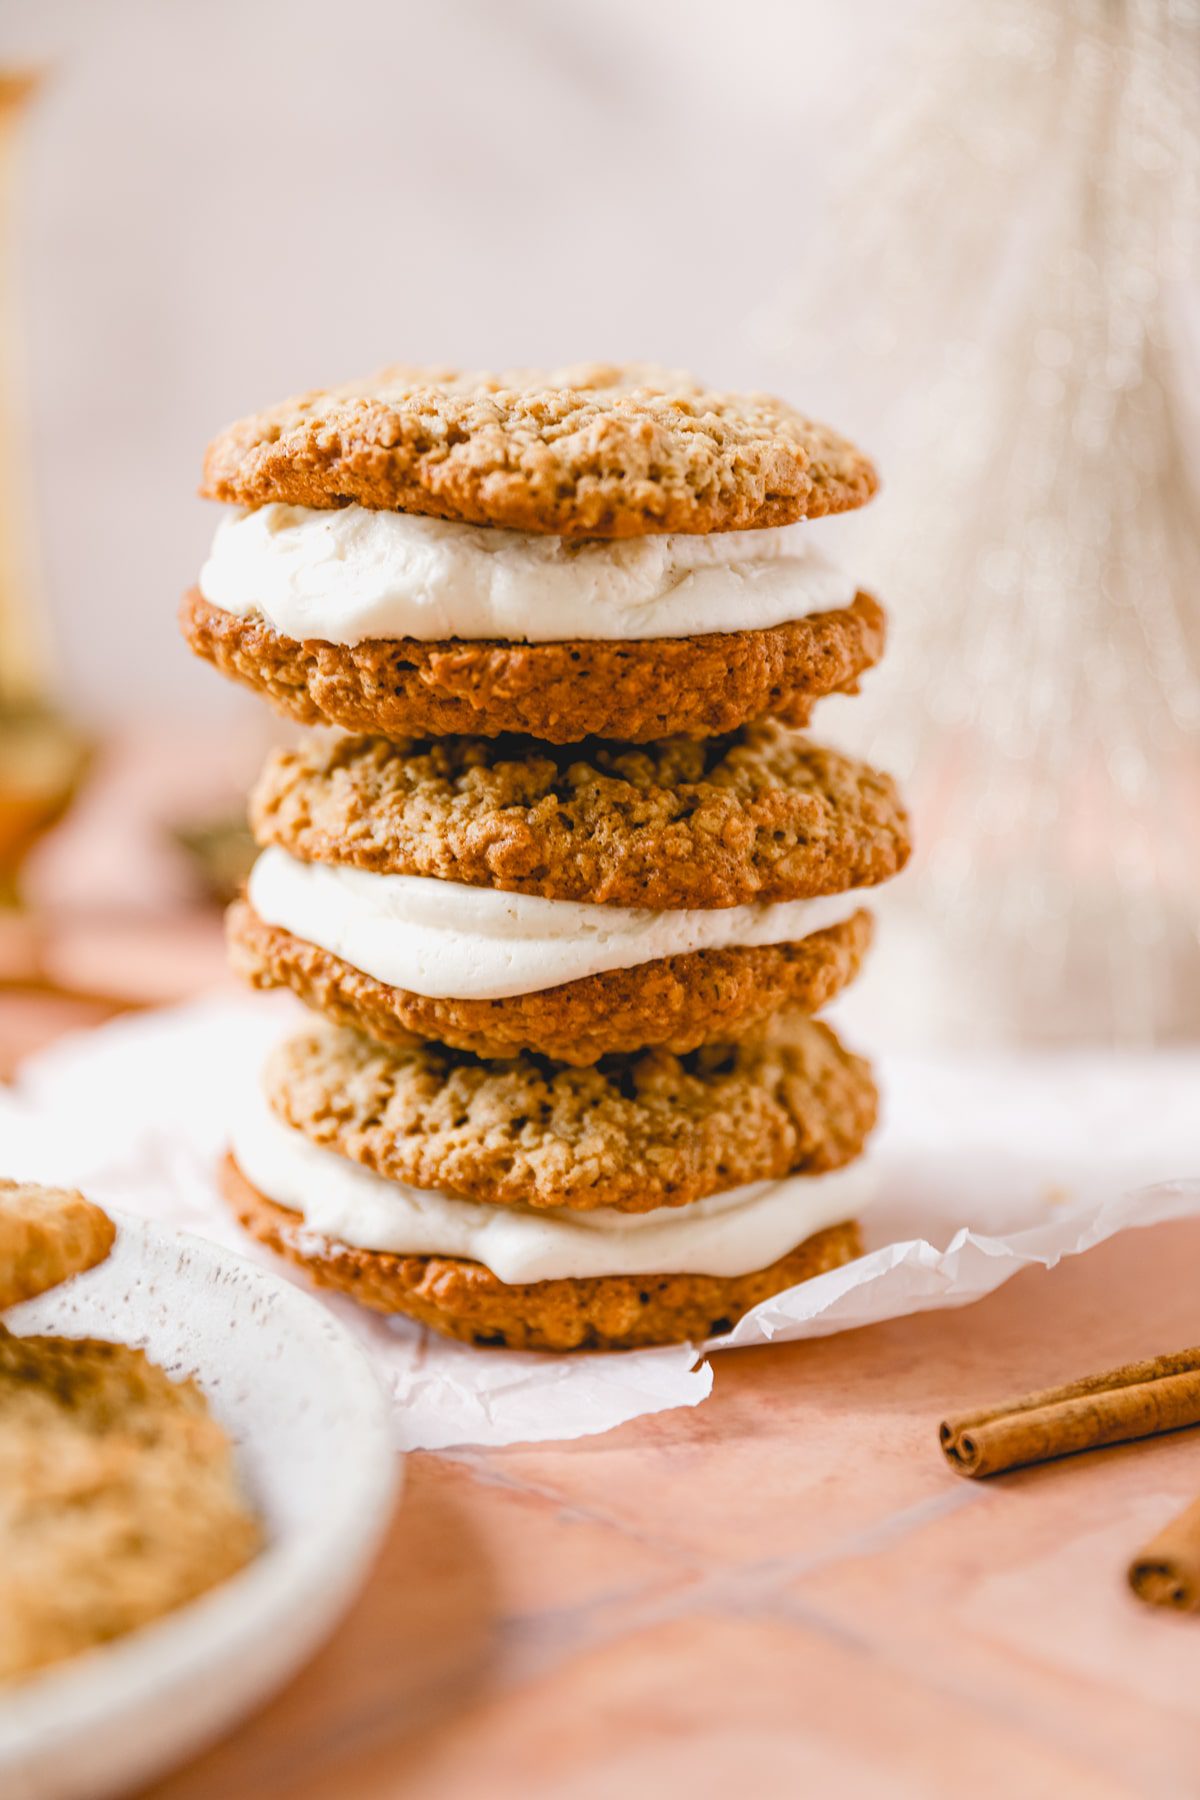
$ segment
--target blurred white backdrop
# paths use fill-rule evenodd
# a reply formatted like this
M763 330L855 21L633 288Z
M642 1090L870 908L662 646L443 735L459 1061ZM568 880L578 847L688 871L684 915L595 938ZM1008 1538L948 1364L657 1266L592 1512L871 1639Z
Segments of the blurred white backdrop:
M48 604L57 630L63 689L76 709L106 723L137 714L214 720L245 703L184 653L173 626L177 596L194 577L217 513L194 497L204 443L226 420L286 394L399 359L485 365L637 356L695 368L717 384L770 383L749 322L765 299L794 287L845 151L846 121L893 33L919 11L872 0L744 0L734 9L718 0L445 0L206 0L1 0L0 59L46 59L51 73L27 131L20 228L30 430ZM874 446L870 418L846 417L839 369L826 369L819 390L790 396Z

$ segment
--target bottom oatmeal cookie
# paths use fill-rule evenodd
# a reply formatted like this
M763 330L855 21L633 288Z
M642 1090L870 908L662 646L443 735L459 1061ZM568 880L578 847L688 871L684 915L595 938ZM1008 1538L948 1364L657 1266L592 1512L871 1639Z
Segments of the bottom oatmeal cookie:
M445 1335L482 1346L559 1352L584 1349L614 1350L699 1339L728 1330L749 1308L787 1288L853 1260L862 1250L858 1225L851 1220L817 1232L766 1268L734 1277L687 1274L599 1276L507 1285L481 1264L456 1257L373 1252L321 1238L306 1229L300 1216L273 1202L251 1185L230 1155L221 1166L221 1187L240 1224L257 1240L306 1270L317 1284L343 1292L375 1311L404 1314Z

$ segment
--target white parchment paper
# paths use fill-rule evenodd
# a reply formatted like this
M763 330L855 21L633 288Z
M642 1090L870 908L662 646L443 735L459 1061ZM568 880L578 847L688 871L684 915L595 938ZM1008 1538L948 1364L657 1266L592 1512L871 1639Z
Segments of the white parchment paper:
M397 1444L407 1449L567 1438L600 1432L640 1415L703 1401L714 1379L707 1352L830 1333L919 1310L969 1304L1030 1264L1049 1266L1124 1229L1200 1212L1200 1118L1200 1051L1141 1056L1086 1053L987 1059L908 1057L881 1063L886 1118L873 1150L881 1198L864 1220L867 1255L764 1303L710 1345L562 1358L453 1345L405 1321L388 1321L337 1298L322 1298L364 1339L393 1398ZM96 1198L211 1237L260 1260L275 1260L248 1243L224 1210L213 1179L233 1104L294 1012L290 997L267 1000L215 1000L125 1020L66 1040L26 1064L14 1090L0 1090L0 1173L79 1185Z

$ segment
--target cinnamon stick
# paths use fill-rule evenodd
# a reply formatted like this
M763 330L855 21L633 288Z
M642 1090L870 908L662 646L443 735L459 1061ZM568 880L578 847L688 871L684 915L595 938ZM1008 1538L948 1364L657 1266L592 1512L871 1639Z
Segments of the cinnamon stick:
M948 1462L957 1472L970 1477L983 1477L1096 1447L1118 1443L1200 1423L1200 1351L1197 1347L1131 1364L994 1406L975 1410L941 1423L940 1441Z
M1130 1585L1137 1596L1148 1604L1164 1606L1181 1611L1200 1611L1200 1500L1197 1500L1167 1525L1133 1561L1128 1572Z

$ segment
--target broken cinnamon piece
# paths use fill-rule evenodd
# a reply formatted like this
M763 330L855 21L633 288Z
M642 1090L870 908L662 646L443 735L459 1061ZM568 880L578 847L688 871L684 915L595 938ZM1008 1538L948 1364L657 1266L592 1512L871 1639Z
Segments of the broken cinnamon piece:
M978 1478L1089 1449L1174 1430L1200 1422L1200 1348L1193 1348L1128 1365L988 1408L976 1409L940 1425L940 1441L948 1462L960 1474Z
M1170 1522L1132 1562L1129 1569L1129 1582L1135 1594L1146 1603L1186 1611L1200 1611L1200 1499Z

